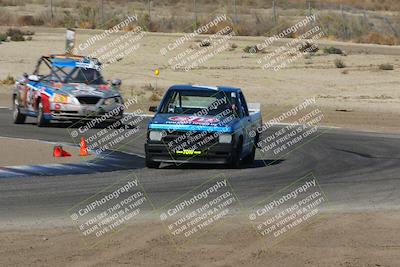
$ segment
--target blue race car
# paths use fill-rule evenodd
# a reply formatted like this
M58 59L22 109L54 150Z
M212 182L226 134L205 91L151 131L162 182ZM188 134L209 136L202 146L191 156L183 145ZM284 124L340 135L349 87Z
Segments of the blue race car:
M243 162L251 163L254 161L256 145L258 141L258 134L253 135L248 133L256 133L256 129L261 126L262 122L259 104L247 104L243 92L238 88L191 85L176 85L169 88L158 107L150 107L150 111L156 112L153 118L149 121L147 139L145 146L146 160L146 166L150 168L158 168L162 162L175 164L188 163L226 164L236 168Z

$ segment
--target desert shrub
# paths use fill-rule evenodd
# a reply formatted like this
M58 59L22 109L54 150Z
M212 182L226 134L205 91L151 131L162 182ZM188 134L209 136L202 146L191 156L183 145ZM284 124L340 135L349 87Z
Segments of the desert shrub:
M339 59L335 59L334 64L336 67L337 68L345 68L346 66L343 60Z
M21 30L14 28L10 28L6 30L6 35L9 36L11 41L25 41L25 39Z
M90 21L81 21L79 24L79 28L86 29L95 29L96 27L94 23Z
M394 70L394 66L392 64L386 63L384 64L379 65L379 69L382 70Z
M81 28L90 28L92 29L96 28L96 20L97 12L95 8L88 5L85 5L78 9L78 14Z
M31 36L35 34L35 32L28 30L24 31L21 31L23 35Z
M279 18L277 23L272 26L270 30L267 31L268 34L279 34L283 32L293 26L293 21L292 21L288 19ZM293 33L295 32L290 32L289 34L285 35L285 38L295 38L299 33L300 32Z
M258 49L257 46L247 46L242 50L246 53L256 53L260 51Z
M12 37L14 35L23 35L22 31L20 29L14 28L8 28L6 32L6 35Z
M75 19L71 13L70 11L64 11L63 21L62 22L62 26L66 28L71 28L75 27Z
M7 35L4 33L0 33L0 42L4 42L7 41Z
M394 45L398 44L398 40L395 36L391 35L389 35L385 36L377 32L371 32L366 34L362 37L361 41L365 43L379 44L384 45Z
M251 18L254 18L254 20L244 20L236 26L234 27L235 31L238 35L247 36L260 36L270 32L274 25L274 24L272 20L271 21L271 17L265 14L260 14L256 12L255 12L251 14Z
M151 83L147 84L146 84L143 86L141 87L146 91L154 91L155 89L152 85Z
M1 82L2 84L9 85L15 84L15 81L14 77L10 76L12 75L7 75L7 77L3 80Z
M15 34L11 36L10 40L13 41L25 41L25 39L23 35L19 34Z
M226 21L223 21L209 28L207 32L204 32L204 34L214 34L218 32L223 30L224 28L229 27L231 30L225 33L227 34L231 32L234 28L234 26L232 22L231 22L229 18L228 17ZM197 28L202 25L198 25L196 28Z
M35 20L33 16L29 15L22 15L24 16L20 16L17 20L17 24L20 26L24 26L35 25Z
M206 47L211 46L211 42L209 40L205 39L203 40L199 43L200 48L201 47Z
M299 46L299 51L302 52L315 53L319 51L319 50L318 46L314 43L313 43L306 41L305 43L301 44L300 48Z
M341 49L333 47L333 46L325 48L323 50L325 54L339 54L339 55L343 54L343 51Z
M153 92L150 97L150 100L153 101L157 102L161 100L161 96L156 92Z

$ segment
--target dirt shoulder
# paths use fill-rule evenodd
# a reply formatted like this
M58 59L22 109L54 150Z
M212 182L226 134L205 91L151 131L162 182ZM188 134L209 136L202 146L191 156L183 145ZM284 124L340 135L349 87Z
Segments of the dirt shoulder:
M306 266L399 266L400 241L400 211L383 211L353 212L346 213L328 212L322 213L307 224L296 230L281 242L272 247L262 242L244 217L239 216L232 218L232 223L217 226L199 238L182 246L176 247L169 241L169 237L159 222L153 221L142 222L127 226L94 248L87 248L75 229L67 227L26 230L0 230L0 239L4 241L0 249L0 259L4 266L112 266L152 266Z
M29 140L1 137L0 138L0 149L2 152L0 167L10 166L25 165L53 164L68 163L77 163L88 160L93 159L93 155L86 157L79 157L79 148L71 146L63 146L63 149L71 154L71 157L53 157L53 149L55 144L33 140Z

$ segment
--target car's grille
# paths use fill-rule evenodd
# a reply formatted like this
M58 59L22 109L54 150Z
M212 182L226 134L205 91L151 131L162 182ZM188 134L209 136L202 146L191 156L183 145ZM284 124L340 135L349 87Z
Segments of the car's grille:
M94 105L98 103L101 98L100 97L88 96L79 96L81 97L77 97L78 101L82 104L89 105Z
M173 151L180 150L192 149L197 150L203 150L211 146L215 145L218 141L218 135L214 133L210 132L204 132L200 131L192 132L179 131L175 131L167 134L162 138L163 143L166 144L169 149Z

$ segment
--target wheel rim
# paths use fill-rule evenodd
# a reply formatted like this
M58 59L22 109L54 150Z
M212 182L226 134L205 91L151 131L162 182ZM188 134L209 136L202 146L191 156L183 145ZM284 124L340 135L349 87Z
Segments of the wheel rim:
M39 103L38 108L38 118L37 116L39 123L42 119L43 114L42 107L43 109L42 103Z

